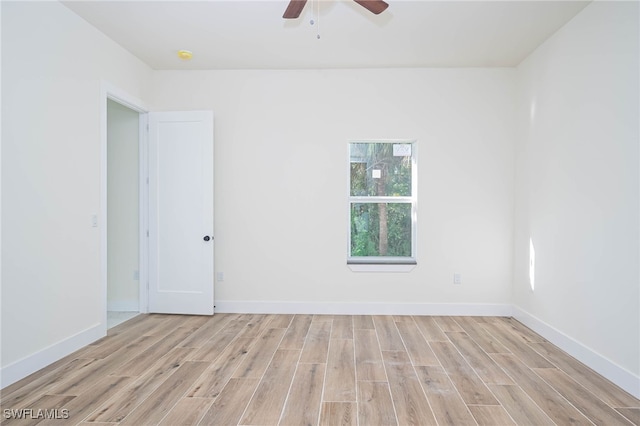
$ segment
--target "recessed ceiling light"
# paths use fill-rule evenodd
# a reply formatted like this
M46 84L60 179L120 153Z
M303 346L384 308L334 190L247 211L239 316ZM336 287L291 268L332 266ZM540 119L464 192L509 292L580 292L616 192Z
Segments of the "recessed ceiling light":
M178 57L183 60L188 60L192 59L193 55L194 54L190 51L186 50L179 50L177 53Z

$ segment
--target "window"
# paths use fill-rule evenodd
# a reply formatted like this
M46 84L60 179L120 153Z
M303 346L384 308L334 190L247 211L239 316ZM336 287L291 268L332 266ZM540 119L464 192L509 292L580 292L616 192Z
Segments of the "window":
M350 220L348 265L414 265L416 246L416 221L417 191L416 144L412 141L365 141L349 143L349 214Z

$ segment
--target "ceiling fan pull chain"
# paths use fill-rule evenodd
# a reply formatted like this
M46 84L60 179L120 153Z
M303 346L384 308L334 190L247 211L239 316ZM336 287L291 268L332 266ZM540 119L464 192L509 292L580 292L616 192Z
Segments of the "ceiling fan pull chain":
M311 0L311 4L312 14L314 15L310 20L310 25L312 26L317 23L317 39L320 39L320 1L322 0Z
M316 16L317 22L317 39L320 39L320 0L315 0L317 4L317 18Z

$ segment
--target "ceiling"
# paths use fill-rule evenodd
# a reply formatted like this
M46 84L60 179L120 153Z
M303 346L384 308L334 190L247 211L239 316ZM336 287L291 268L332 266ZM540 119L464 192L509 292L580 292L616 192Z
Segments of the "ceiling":
M480 1L385 0L391 5L381 15L374 15L351 0L310 0L297 20L284 20L282 16L288 0L130 1L84 1L64 1L65 5L155 70L212 69L378 68L383 67L510 67L518 65L524 58L587 5L589 1ZM176 56L179 49L191 50L194 54L192 61L182 61Z

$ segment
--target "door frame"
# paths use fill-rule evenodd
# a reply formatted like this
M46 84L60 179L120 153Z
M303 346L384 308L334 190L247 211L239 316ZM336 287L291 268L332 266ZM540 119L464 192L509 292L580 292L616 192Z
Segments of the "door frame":
M148 173L148 109L143 102L108 82L101 80L100 113L100 210L99 215L100 247L101 329L105 336L107 331L107 305L108 289L107 272L108 268L107 259L107 168L107 101L111 100L134 111L139 113L139 282L139 313L148 313Z

